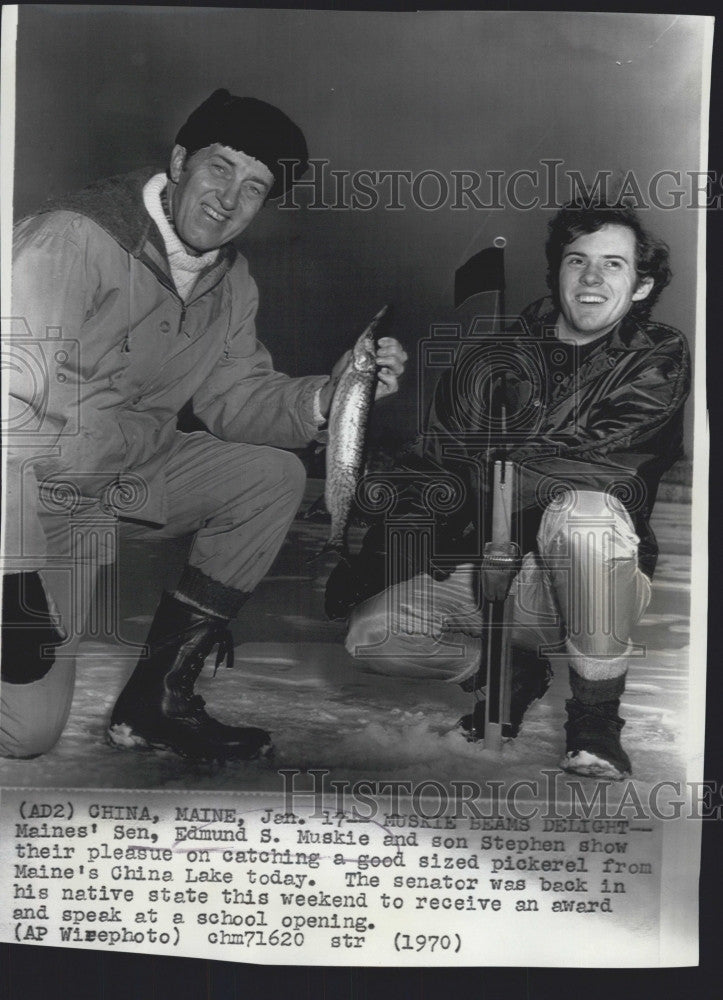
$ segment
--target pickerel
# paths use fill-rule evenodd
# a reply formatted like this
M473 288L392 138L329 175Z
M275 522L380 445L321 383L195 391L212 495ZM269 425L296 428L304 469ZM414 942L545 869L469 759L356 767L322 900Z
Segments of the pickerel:
M387 311L386 304L374 318L357 340L335 389L330 412L326 461L325 503L331 518L331 531L323 551L336 551L343 555L347 553L347 532L357 484L363 467L366 431L377 380L374 331Z

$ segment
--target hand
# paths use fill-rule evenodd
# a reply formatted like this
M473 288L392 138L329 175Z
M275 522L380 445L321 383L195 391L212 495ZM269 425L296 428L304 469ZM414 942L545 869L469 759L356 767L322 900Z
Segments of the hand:
M376 400L389 396L398 390L398 380L404 372L408 356L401 345L395 338L384 337L379 339L376 355L376 362L379 370L375 396Z
M491 602L500 602L506 599L515 576L520 568L521 562L518 546L513 542L489 542L485 544L482 566L482 587L485 598Z
M376 353L376 360L378 371L378 376L375 393L375 399L377 400L392 394L398 390L398 381L404 371L408 356L396 338L384 337L379 340ZM325 419L328 415L336 386L347 364L352 352L348 349L337 362L332 370L330 381L320 389L319 402L320 410Z

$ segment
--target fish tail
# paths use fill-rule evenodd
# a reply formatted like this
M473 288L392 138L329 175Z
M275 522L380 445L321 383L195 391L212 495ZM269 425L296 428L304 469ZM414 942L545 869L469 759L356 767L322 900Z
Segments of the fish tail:
M302 516L303 520L308 520L327 510L324 495L322 494L316 498Z
M322 557L331 552L337 554L342 561L349 562L349 551L346 541L342 539L329 539L318 551L307 558L306 565L311 565L317 563Z
M318 554L321 556L331 552L335 553L341 557L348 558L348 548L344 539L329 539L322 548Z

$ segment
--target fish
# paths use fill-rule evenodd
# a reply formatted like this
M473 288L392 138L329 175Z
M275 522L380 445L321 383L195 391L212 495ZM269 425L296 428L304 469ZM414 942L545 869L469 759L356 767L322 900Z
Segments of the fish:
M357 340L335 389L328 422L328 441L326 455L325 505L331 518L330 534L322 552L335 551L345 558L348 554L347 533L356 489L363 467L367 427L377 380L375 345L375 330L389 308L385 305L376 315Z

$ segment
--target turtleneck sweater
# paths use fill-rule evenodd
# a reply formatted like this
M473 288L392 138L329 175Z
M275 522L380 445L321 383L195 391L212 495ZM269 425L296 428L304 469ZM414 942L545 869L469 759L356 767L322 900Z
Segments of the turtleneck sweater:
M183 301L187 301L201 272L212 266L218 256L218 248L198 256L189 254L166 215L161 197L166 188L168 180L165 174L159 172L148 181L143 190L143 199L145 207L158 228L163 239L173 280L179 295Z

